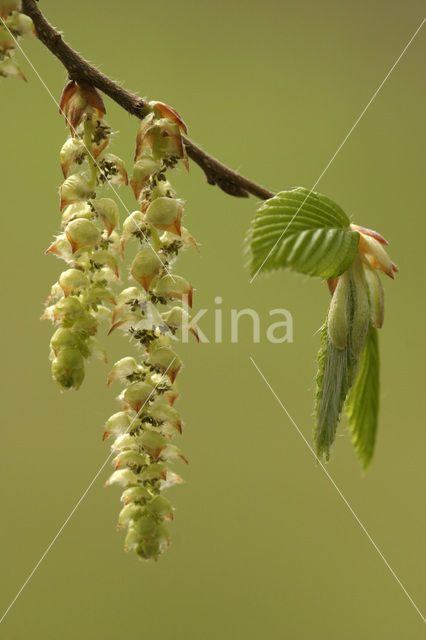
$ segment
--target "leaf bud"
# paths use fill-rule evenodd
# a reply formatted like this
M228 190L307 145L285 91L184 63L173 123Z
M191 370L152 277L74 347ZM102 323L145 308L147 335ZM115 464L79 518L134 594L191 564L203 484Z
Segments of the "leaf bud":
M328 315L327 326L328 336L335 347L340 350L344 349L347 343L348 327L348 320L347 316L348 310L348 296L350 292L349 273L345 272L338 278L338 282L333 294Z
M378 328L382 327L384 319L384 290L379 276L376 271L364 265L364 271L369 299L370 307L370 321L373 327Z
M369 233L364 233L360 232L359 250L364 260L374 269L380 270L393 279L395 278L395 274L398 270L395 264L391 260L385 249L383 248L383 244L387 243L378 233L374 236L369 234L376 233L366 229Z
M364 345L368 329L370 317L370 308L367 290L367 286L362 265L360 260L356 258L351 268L352 272L355 298L354 305L354 312L352 321L351 342L351 350L354 357L358 359Z
M375 238L380 244L385 245L389 245L388 241L380 234L374 230L358 225L354 224L350 224L350 228L354 231L356 231L360 234L369 236Z

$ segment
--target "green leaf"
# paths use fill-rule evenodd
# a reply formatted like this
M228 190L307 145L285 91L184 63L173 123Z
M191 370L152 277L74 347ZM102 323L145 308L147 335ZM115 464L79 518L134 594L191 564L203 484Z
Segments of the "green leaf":
M370 325L366 341L361 354L357 377L348 397L345 408L349 420L349 424L352 435L352 443L365 470L368 466L373 456L377 429L379 405L379 365L378 332L374 327Z
M329 279L336 277L349 268L357 252L359 234L349 228L350 220L340 207L326 196L299 187L288 191L283 191L261 204L253 221L248 240L250 256L250 268L252 276L259 271L269 271L288 267L300 273Z
M364 352L369 322L369 310L364 281L360 275L362 268L360 260L356 259L348 271L339 280L339 284L334 293L331 303L327 321L323 328L320 352L318 358L317 388L315 413L316 421L314 433L317 455L328 459L331 447L335 439L336 432L344 403L356 379L360 355ZM341 284L343 288L339 291Z
M318 371L316 379L317 390L315 411L316 421L314 432L314 438L316 446L316 451L319 458L324 456L328 461L331 447L335 439L338 424L345 399L352 385L356 363L356 359L352 355L348 345L342 349L338 349L334 346L329 337L327 324L324 324L322 331L321 347L318 356Z

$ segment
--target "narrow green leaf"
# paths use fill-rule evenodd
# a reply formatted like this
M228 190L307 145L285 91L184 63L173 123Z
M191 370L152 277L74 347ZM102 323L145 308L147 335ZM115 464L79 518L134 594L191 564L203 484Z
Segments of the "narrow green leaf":
M359 361L366 338L369 321L369 310L364 281L360 275L361 264L357 258L348 271L340 277L338 288L343 285L340 291L336 289L331 303L327 321L323 328L321 346L318 358L317 388L315 413L316 421L314 435L318 457L329 457L330 449L334 441L344 402L355 380Z
M314 437L318 458L324 456L328 461L331 447L334 442L341 413L345 399L352 385L356 363L356 359L352 356L348 344L342 349L337 349L329 339L327 324L324 324L322 331L321 347L318 356L318 371L316 379L317 388L315 413L317 418L314 430Z
M248 245L250 256L250 268L252 276L260 270L265 272L288 267L300 273L325 278L335 278L349 268L357 252L359 234L349 228L350 220L340 207L326 196L299 187L288 191L283 191L260 205L252 224L248 238Z
M348 416L349 424L352 435L352 443L365 470L368 466L373 455L377 429L379 405L379 364L378 333L377 329L370 325L366 341L361 354L359 367L356 379L345 404L345 410Z

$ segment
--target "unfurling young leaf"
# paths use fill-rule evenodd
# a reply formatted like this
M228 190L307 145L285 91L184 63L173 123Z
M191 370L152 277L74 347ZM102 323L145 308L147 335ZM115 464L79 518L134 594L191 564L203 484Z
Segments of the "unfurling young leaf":
M362 275L362 266L358 257L352 266L340 278L331 302L327 321L323 329L322 343L318 361L316 408L316 422L314 434L318 457L324 456L328 459L331 446L334 441L337 427L345 399L354 381L359 354L363 346L369 322L369 311Z
M369 464L373 454L377 428L379 401L379 364L377 328L383 325L383 289L376 273L371 267L371 259L361 249L350 268L337 279L337 284L333 282L333 295L326 324L323 329L322 344L318 360L315 439L318 456L329 458L330 449L334 441L337 427L344 405L348 417L354 448L365 470ZM381 270L384 262L392 264L392 275L396 268L385 254L375 268Z
M283 191L260 205L250 230L248 240L251 273L254 277L259 273L284 268L289 268L300 273L327 279L332 298L327 319L322 330L321 348L318 357L318 364L314 438L318 457L328 460L343 408L347 412L355 450L364 468L370 463L373 453L378 418L379 366L377 329L383 325L384 303L383 289L377 271L381 271L393 278L397 269L382 246L387 244L386 240L375 231L352 224L341 208L327 197L303 188L297 188L289 191Z
M364 286L361 262L358 257L348 270L340 277L330 305L330 310L323 331L322 343L318 361L316 411L315 440L318 456L325 455L328 460L331 445L333 444L343 404L355 377L359 354L362 350L369 323L369 310L367 296Z
M248 239L250 255L250 270L252 275L287 267L300 273L329 279L339 275L349 268L358 250L359 234L350 228L350 221L341 208L326 196L299 187L288 191L283 191L260 205L253 222Z
M378 330L370 325L360 360L356 379L345 403L345 410L348 416L349 425L352 435L352 441L357 454L365 470L371 461L374 449L378 422L379 402L379 373L380 369L378 339Z

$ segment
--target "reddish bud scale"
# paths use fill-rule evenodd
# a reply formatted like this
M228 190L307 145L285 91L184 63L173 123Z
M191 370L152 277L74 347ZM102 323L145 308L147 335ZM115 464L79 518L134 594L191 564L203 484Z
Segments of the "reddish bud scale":
M92 86L84 82L77 82L71 79L65 86L60 101L59 112L64 114L72 136L76 134L76 129L83 120L84 116L102 119L106 112L102 98L98 91Z

